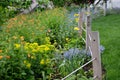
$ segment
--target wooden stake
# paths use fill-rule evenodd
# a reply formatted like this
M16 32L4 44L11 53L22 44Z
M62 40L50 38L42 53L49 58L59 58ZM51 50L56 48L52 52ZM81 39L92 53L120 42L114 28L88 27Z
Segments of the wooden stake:
M88 52L90 44L89 35L91 35L91 19L89 14L86 18L86 49Z
M92 58L96 58L95 59L93 62L93 68L94 76L96 76L96 79L94 80L102 80L102 75L101 62L100 50L99 46L100 48L99 44L100 46L99 37L99 32L95 31L91 33L92 39L91 45L90 45L92 52Z

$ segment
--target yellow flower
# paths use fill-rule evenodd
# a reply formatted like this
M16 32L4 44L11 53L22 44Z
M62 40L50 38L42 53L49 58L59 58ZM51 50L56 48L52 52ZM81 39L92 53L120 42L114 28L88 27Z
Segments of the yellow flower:
M34 42L32 45L36 47L38 46L38 43Z
M29 45L29 49L31 49L31 50L35 48L33 47L35 46Z
M31 64L29 63L27 63L26 67L29 68L31 67Z
M14 44L15 48L18 49L20 48L20 44Z
M46 46L45 48L45 52L46 51L50 50L50 48Z
M74 18L75 17L79 16L79 14L74 14Z
M40 64L43 64L41 65L45 64L45 62L43 58L40 62Z
M77 27L74 27L74 30L81 30Z
M30 43L26 42L28 43L25 43L24 49L27 50L29 50Z
M31 56L31 59L36 59L35 56Z
M31 65L27 60L24 60L24 63L28 69L29 67L30 69Z
M24 60L24 64L28 63L26 62L28 61Z
M66 38L66 41L70 40L68 39L70 38Z
M79 18L75 18L75 21L78 22L79 22Z
M32 49L33 54L34 53L38 52L38 50L36 49Z

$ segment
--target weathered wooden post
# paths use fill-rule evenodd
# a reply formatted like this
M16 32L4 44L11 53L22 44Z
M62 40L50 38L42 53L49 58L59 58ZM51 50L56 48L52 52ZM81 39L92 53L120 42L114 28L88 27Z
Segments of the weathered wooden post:
M84 13L85 15L85 9L83 7L80 13L79 11L79 19L78 26L80 30L79 31L79 32L82 37L82 32L87 30L84 29L83 23L84 24L85 23L84 19L85 17Z
M91 34L92 38L90 47L91 47L92 54L92 58L96 58L95 59L93 62L93 70L94 76L94 80L102 80L102 74L101 61L100 50L99 46L100 48L99 34L99 32L95 31L93 32L91 32Z
M86 50L89 51L90 41L91 38L89 38L91 34L91 21L90 12L90 8L88 6L86 13L86 23L85 21L86 29Z
M80 37L82 35L82 31L83 21L82 22L83 15L83 11L82 11L80 12L79 13L79 19L78 26L80 30L79 31Z
M91 29L91 20L90 13L90 9L88 6L86 14L86 50L90 52L93 60L95 57L95 60L93 62L93 71L94 75L93 73L94 77L94 80L102 80L102 74L101 63L100 48L99 49L100 45L99 38L99 33L97 32L92 32Z

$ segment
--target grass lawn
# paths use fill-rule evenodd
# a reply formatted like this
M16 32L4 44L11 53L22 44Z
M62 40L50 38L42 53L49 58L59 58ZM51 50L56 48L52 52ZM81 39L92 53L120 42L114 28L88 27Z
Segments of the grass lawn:
M107 71L106 76L107 74L106 78L107 76L107 80L120 80L120 14L115 14L117 15L108 15L104 17L101 17L92 21L92 26L93 30L95 30L99 31L100 35L101 46L102 44L105 48L105 50L103 54L102 55L102 62L105 66L105 68Z

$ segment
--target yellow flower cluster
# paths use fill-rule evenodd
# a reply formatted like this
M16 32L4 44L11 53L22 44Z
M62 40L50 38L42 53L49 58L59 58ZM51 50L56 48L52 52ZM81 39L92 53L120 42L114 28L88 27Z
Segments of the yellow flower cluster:
M50 50L53 50L54 48L54 46L49 44L42 45L38 45L38 43L26 43L24 47L26 49L24 50L30 51L34 53L39 52L43 52L41 53L46 52Z
M80 15L78 14L74 14L74 17L78 17Z
M67 38L65 39L67 43L68 42L70 41L70 38Z
M40 62L41 65L45 65L50 63L50 59L42 59Z
M28 69L29 68L31 67L31 63L30 63L26 60L24 60L24 63Z
M76 31L81 30L77 27L74 27L74 30L78 30Z
M35 42L34 43L30 43L28 42L24 43L24 49L28 52L36 53L39 52L43 53L44 52L50 51L54 49L54 45L51 45L50 39L51 38L47 37L45 39L45 44L41 45L37 45L39 44ZM16 50L20 49L21 45L22 44L15 43L17 44L14 44L15 49L18 49ZM22 38L21 36L21 40L24 40L23 36Z
M15 48L15 49L19 49L21 45L19 44L14 44Z
M74 14L75 19L75 23L76 21L78 24L79 20L79 17L78 19L79 14Z
M78 24L79 21L79 18L75 18L75 20Z
M28 52L27 57L32 59L36 59L35 55L29 54Z

